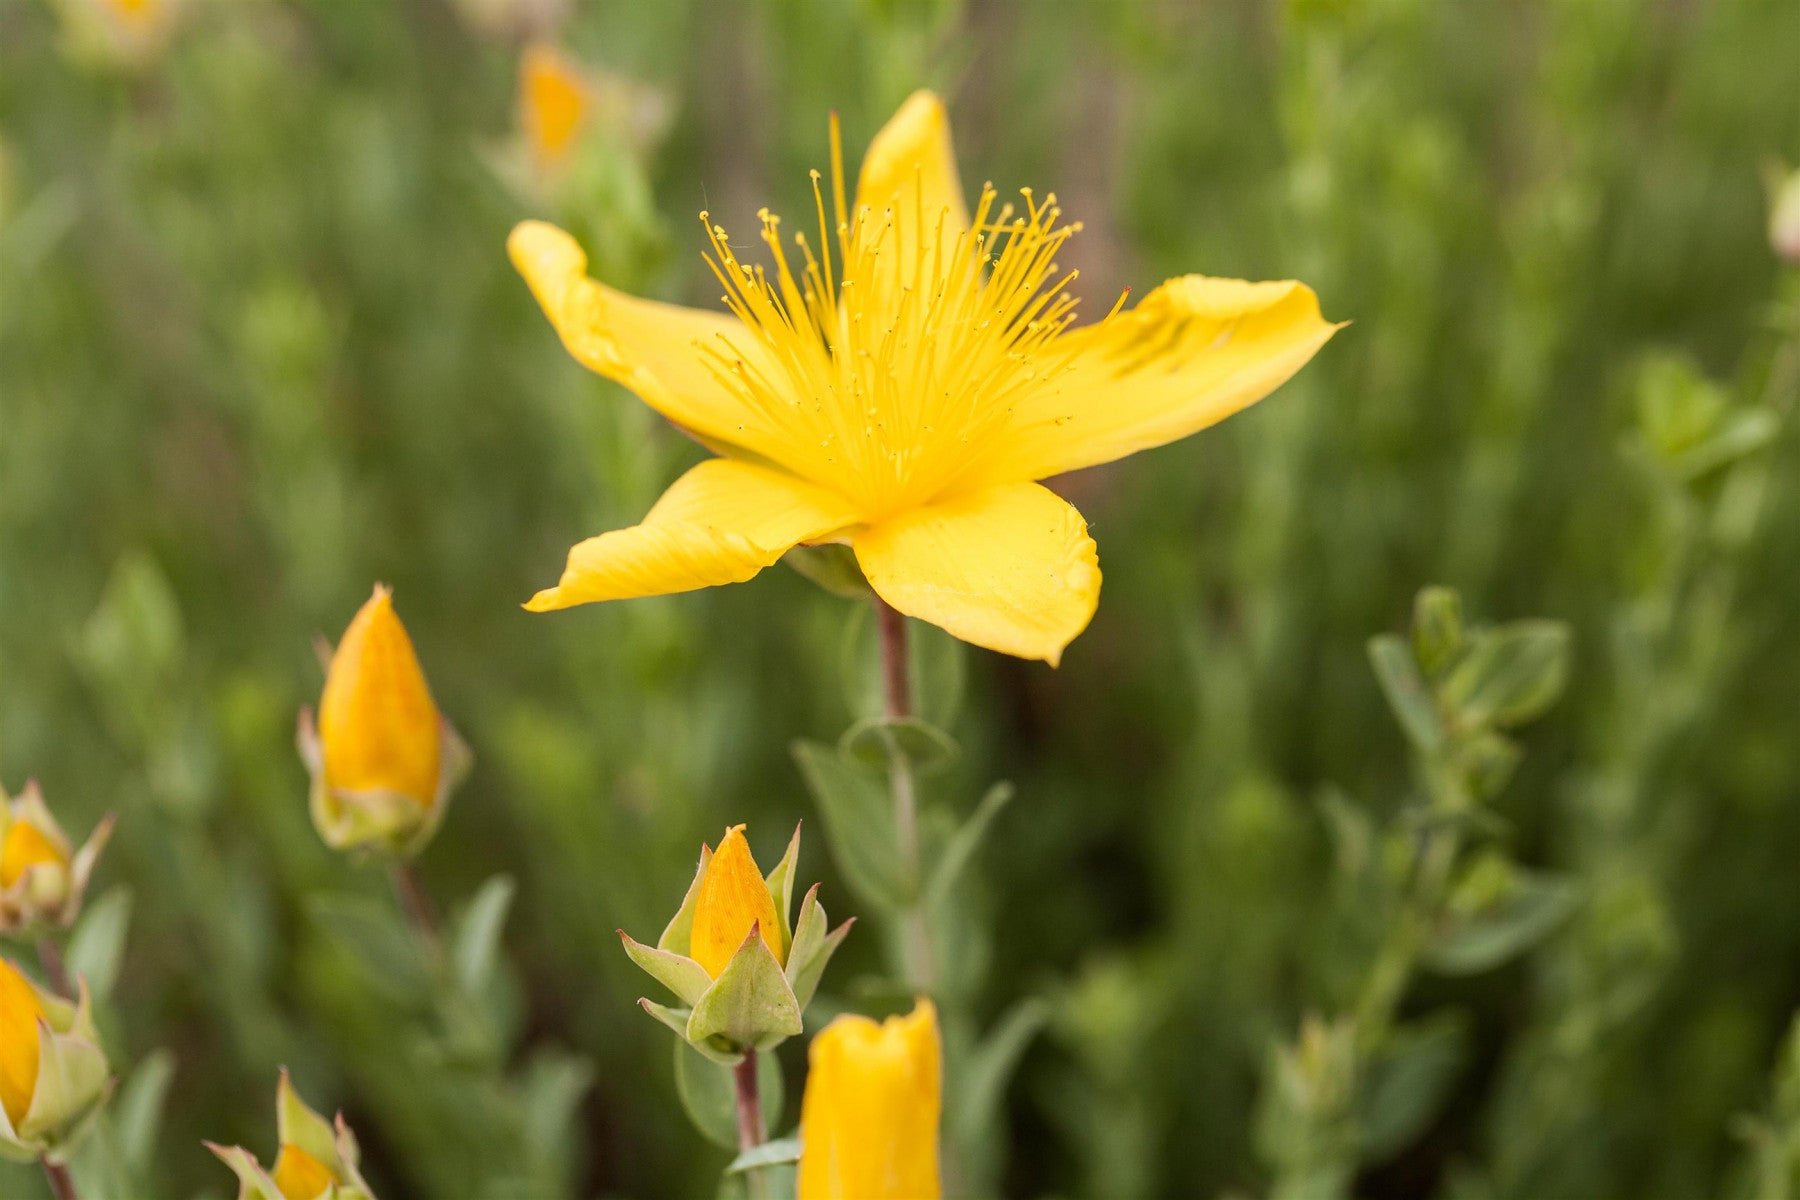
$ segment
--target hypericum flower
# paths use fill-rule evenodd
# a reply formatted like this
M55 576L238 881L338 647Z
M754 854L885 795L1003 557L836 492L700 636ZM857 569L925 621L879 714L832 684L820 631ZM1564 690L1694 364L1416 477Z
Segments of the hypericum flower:
M442 817L449 793L467 771L471 757L460 739L438 711L410 640L393 608L390 589L379 584L351 622L329 662L316 731L310 710L302 710L297 741L312 775L311 810L315 825L328 845L338 849L371 849L400 854L413 854L428 841Z
M0 935L27 936L43 926L67 928L78 915L92 870L112 831L113 816L104 817L77 851L43 801L37 781L29 781L18 798L9 800L0 789Z
M1035 481L1186 437L1252 404L1295 373L1335 331L1304 284L1184 276L1095 324L1075 329L1074 272L1060 273L1055 257L1077 227L1062 224L1057 200L1024 190L1022 212L984 185L972 217L965 206L942 102L924 91L911 97L870 145L852 206L845 205L840 145L833 122L832 233L816 171L817 244L797 233L798 262L789 260L775 215L760 214L772 267L746 266L717 225L706 225L729 316L634 299L585 277L586 257L571 236L539 221L520 224L509 238L510 255L575 359L627 388L718 455L678 479L639 525L585 540L572 550L559 584L527 602L534 611L746 581L798 543L848 542L874 590L892 606L980 646L1053 664L1094 613L1100 582L1095 546L1078 511Z
M941 1107L941 1049L935 1009L928 999L919 999L908 1017L889 1017L880 1024L856 1014L838 1017L812 1040L802 1109L797 1200L934 1200L942 1194L939 1173L939 1123Z
M235 1172L240 1182L239 1200L374 1200L373 1194L359 1173L359 1145L340 1113L333 1126L301 1100L284 1068L278 1085L277 1102L278 1152L273 1166L265 1169L248 1150L240 1146L225 1147L207 1141L206 1146Z
M60 1160L81 1135L110 1088L108 1066L100 1045L85 984L75 1004L36 986L9 961L0 958L0 1155L25 1162L46 1156Z
M703 845L697 873L681 906L653 949L618 931L631 960L675 993L685 1007L671 1008L643 998L639 1005L708 1057L731 1066L747 1051L766 1049L802 1031L801 1015L812 997L829 960L854 922L850 919L831 932L814 884L804 897L796 924L788 923L800 839L798 826L780 863L765 877L759 872L740 825L728 830L717 853Z

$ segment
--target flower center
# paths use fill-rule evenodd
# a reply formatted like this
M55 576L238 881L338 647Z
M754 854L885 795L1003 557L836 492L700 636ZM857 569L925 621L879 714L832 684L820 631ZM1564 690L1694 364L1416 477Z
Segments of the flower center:
M761 236L773 258L772 270L742 263L721 226L706 224L713 252L706 258L725 290L724 301L747 327L749 343L705 346L716 375L741 396L781 447L780 464L857 502L870 522L943 495L1004 436L1013 400L1068 365L1055 342L1073 320L1078 299L1067 291L1078 272L1060 272L1054 256L1080 224L1064 225L1053 193L1040 203L1024 188L1022 213L985 184L969 229L948 229L948 210L900 212L863 205L846 215L839 141L833 124L833 184L836 237L830 238L818 171L811 174L820 230L818 256L803 233L793 238L802 260L797 274L783 249L777 215L761 210ZM836 241L841 274L834 273L831 240Z

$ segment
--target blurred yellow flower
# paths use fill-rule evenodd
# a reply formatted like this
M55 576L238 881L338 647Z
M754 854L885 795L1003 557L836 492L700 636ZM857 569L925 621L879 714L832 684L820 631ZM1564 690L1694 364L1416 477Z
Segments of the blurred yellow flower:
M9 961L0 958L0 1155L22 1161L48 1155L59 1158L88 1125L87 1120L107 1093L111 1080L94 1025L85 986L75 1005L36 986Z
M914 94L871 144L850 206L845 203L841 152L834 122L830 212L816 171L817 244L796 234L797 263L786 258L777 217L763 211L761 235L774 260L768 269L741 263L721 227L706 226L729 315L634 299L585 277L586 255L567 233L538 221L514 229L508 250L571 354L588 367L622 384L722 457L695 466L666 492L640 525L591 538L573 548L558 586L539 592L526 606L536 612L594 601L670 593L749 579L798 543L848 542L875 591L894 607L981 646L1054 664L1093 614L1101 581L1094 544L1078 511L1035 481L1192 435L1255 402L1293 375L1335 331L1304 284L1183 276L1155 289L1137 307L1075 329L1076 300L1055 258L1077 227L1063 224L1055 197L1024 192L1020 210L984 186L972 218L964 203L944 108L934 94Z
M774 899L754 859L743 832L744 825L731 827L703 870L695 902L689 954L713 979L717 978L755 928L780 964L785 966L787 949L782 923L778 918Z
M858 1015L840 1016L815 1037L809 1049L809 1069L802 1106L797 1200L934 1200L942 1194L939 1173L939 1125L941 1106L941 1049L935 1009L930 1000L920 999L908 1017L890 1017L880 1024Z
M277 1091L277 1131L279 1150L273 1167L266 1170L248 1150L240 1146L227 1147L209 1142L204 1144L239 1176L239 1200L373 1200L373 1194L359 1172L360 1153L357 1141L340 1113L332 1124L303 1101L283 1069Z
M549 43L537 42L525 47L521 61L518 102L519 117L534 162L540 170L553 168L566 159L589 113L592 101L591 86L581 71Z
M144 63L159 54L166 44L184 0L60 0L65 29L70 45L77 56L93 61L135 65Z
M43 801L37 782L30 780L18 798L8 799L0 789L0 935L25 936L42 924L65 929L78 915L92 870L111 833L113 822L111 815L101 821L77 851Z
M302 712L300 735L301 752L314 774L313 807L315 822L328 843L338 848L416 849L435 828L448 793L467 768L467 751L438 711L410 639L393 608L390 589L379 584L351 622L330 659L315 732L308 712Z

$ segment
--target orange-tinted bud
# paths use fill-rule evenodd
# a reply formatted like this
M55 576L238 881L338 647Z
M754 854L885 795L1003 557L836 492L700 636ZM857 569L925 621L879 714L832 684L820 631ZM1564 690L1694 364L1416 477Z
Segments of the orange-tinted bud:
M0 845L0 888L8 888L17 882L28 868L44 864L52 864L66 868L70 865L67 855L45 835L27 821L14 821L7 830L4 843Z
M286 1143L281 1146L270 1176L285 1200L316 1200L338 1181L330 1168L296 1144Z
M708 863L695 900L689 956L716 980L755 927L778 961L785 964L788 949L774 901L739 825L730 829Z
M520 118L533 158L541 167L554 167L568 156L587 117L591 103L590 86L579 70L553 47L544 43L535 43L527 47L522 57L518 99Z
M394 611L389 589L379 584L348 627L332 659L320 704L319 735L323 748L325 787L353 791L388 790L408 797L430 807L437 797L441 759L441 720L410 639Z

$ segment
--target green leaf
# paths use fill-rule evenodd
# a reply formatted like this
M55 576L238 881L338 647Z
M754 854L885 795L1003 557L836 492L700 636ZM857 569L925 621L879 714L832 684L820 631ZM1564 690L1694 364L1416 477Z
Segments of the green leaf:
M1393 634L1380 634L1369 640L1368 652L1373 669L1391 708L1408 740L1421 752L1430 752L1441 743L1443 734L1441 720L1432 695L1420 673L1411 648L1405 639Z
M736 1087L734 1069L710 1060L684 1040L675 1044L675 1076L678 1095L691 1121L706 1138L727 1149L737 1150ZM758 1055L757 1067L758 1089L765 1127L773 1128L779 1120L784 1099L784 1083L779 1061L772 1055Z
M1052 1006L1040 996L1027 996L1014 1004L997 1022L968 1058L959 1082L961 1105L957 1108L960 1139L963 1143L979 1142L995 1134L993 1127L1007 1086L1029 1044L1048 1023L1052 1015Z
M905 896L897 853L897 839L886 779L848 761L832 747L803 740L795 744L792 751L822 815L833 857L846 881L866 905L891 913L904 906Z
M1541 714L1558 698L1566 682L1570 635L1565 623L1546 620L1524 620L1482 632L1445 680L1442 697L1447 707L1463 725L1505 727L1525 722Z
M1421 590L1415 599L1413 621L1413 647L1419 667L1429 676L1435 676L1453 660L1463 641L1463 625L1460 595L1453 589L1442 587L1428 587Z
M994 784L983 797L972 814L958 829L938 860L927 888L926 904L934 908L948 901L962 872L978 850L994 820L1013 797L1014 789L1009 782Z
M801 1141L796 1137L769 1141L741 1153L725 1168L728 1175L779 1164L798 1162L801 1150Z
M451 943L453 961L458 984L466 992L477 995L485 988L492 973L504 924L516 891L514 880L503 874L488 879L467 906L457 924Z
M323 933L352 951L375 982L396 997L417 997L428 994L434 982L431 964L413 931L403 924L388 906L365 897L338 893L310 896L307 906L311 917Z
M1390 1035L1381 1053L1368 1065L1361 1087L1359 1134L1361 1157L1368 1162L1380 1162L1401 1150L1417 1136L1440 1109L1449 1090L1466 1065L1469 1041L1465 1021L1456 1013L1446 1013L1396 1028Z
M133 895L128 887L121 885L110 889L82 915L70 940L67 956L67 966L72 977L84 978L95 1001L105 1000L110 994L116 978L129 927Z
M167 1048L159 1048L143 1058L122 1084L112 1105L112 1118L120 1151L130 1173L141 1176L151 1167L156 1149L166 1100L175 1072L175 1057Z
M874 595L850 547L835 542L814 546L794 546L780 560L801 575L832 594L852 600L869 601Z
M1562 877L1522 870L1496 857L1485 857L1470 867L1452 895L1447 923L1425 950L1424 964L1443 975L1471 975L1495 968L1536 945L1575 910L1581 896L1574 883Z
M870 769L886 770L894 753L902 753L921 774L935 773L953 763L960 753L960 746L950 734L918 718L891 719L875 718L857 722L839 739L839 751L847 759Z

